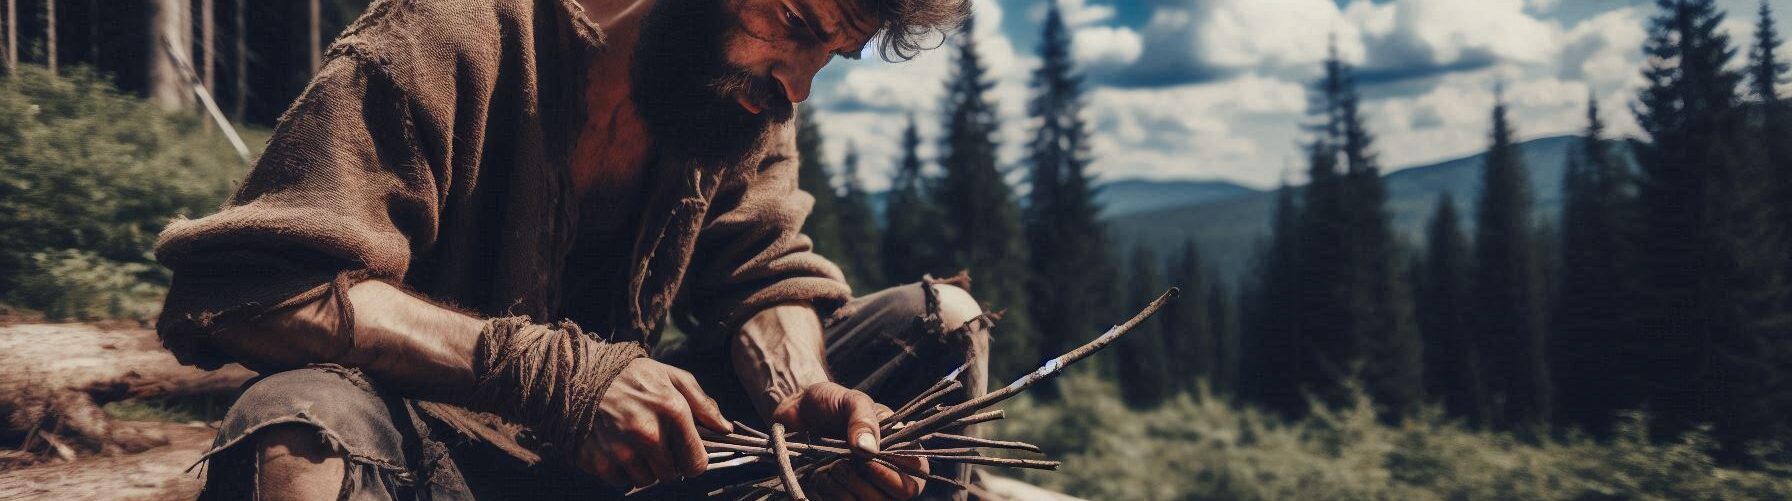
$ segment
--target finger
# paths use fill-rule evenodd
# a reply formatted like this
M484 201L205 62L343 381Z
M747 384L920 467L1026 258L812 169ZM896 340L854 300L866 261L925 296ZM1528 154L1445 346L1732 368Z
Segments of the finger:
M900 469L897 473L901 482L900 487L896 492L896 499L906 499L918 496L925 487L927 479L923 477L918 477L902 474ZM887 459L894 464L901 465L909 470L924 473L930 473L929 463L924 459L917 457L896 457Z
M693 416L698 424L713 431L733 433L733 424L724 417L716 401L705 393L692 375L686 371L679 370L673 373L672 380L675 387L684 395Z
M638 487L650 485L654 482L654 478L649 469L643 464L635 450L627 445L613 448L615 464L620 465L629 480L625 484Z
M846 436L855 450L866 455L875 455L880 451L879 440L879 422L878 413L882 407L865 394L861 392L854 392L848 397L849 411L846 429Z
M662 417L663 443L670 451L677 473L684 478L696 477L706 471L708 464L707 454L704 449L701 438L694 424L689 409L673 409L678 412L670 413Z
M893 498L881 484L882 480L871 473L871 468L888 470L880 465L871 465L868 461L850 460L851 465L846 468L842 468L837 480L858 498L868 500L884 500Z
M588 471L612 486L620 487L629 485L627 476L614 462L607 451L598 449L587 454L586 463Z
M861 499L838 478L842 470L838 463L814 475L818 489L821 495L815 496L820 499L857 500Z

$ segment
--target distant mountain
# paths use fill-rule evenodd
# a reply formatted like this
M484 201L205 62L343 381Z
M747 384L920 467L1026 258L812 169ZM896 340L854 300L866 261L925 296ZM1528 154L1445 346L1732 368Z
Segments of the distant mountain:
M1191 239L1198 245L1208 266L1216 267L1233 287L1254 268L1261 244L1267 240L1275 202L1275 192L1254 192L1237 196L1129 213L1116 213L1108 218L1112 241L1124 252L1143 244L1161 256L1167 255ZM1422 242L1421 235L1439 197L1447 192L1454 199L1466 230L1472 231L1474 207L1480 193L1483 155L1478 155L1395 171L1385 176L1394 227L1406 243ZM1528 169L1538 220L1554 225L1558 219L1561 203L1561 185L1567 154L1578 139L1573 135L1531 140L1518 144Z
M1103 206L1102 217L1111 218L1175 207L1214 202L1242 195L1261 194L1259 190L1225 181L1184 180L1170 181L1158 181L1139 179L1127 179L1101 184L1096 200Z

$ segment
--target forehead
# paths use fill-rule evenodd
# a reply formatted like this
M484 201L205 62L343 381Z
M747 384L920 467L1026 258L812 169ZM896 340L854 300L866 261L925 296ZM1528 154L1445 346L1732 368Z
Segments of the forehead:
M881 26L882 20L878 12L871 3L878 0L785 0L819 18L811 20L824 24L820 26L828 33L841 37L856 44L862 44L869 40Z

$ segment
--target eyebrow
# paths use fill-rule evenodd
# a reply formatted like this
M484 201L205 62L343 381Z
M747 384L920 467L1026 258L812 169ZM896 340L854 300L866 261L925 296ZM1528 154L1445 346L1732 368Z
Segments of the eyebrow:
M803 16L812 21L807 23L814 34L820 39L827 42L831 42L839 35L839 31L820 26L823 23L813 22L819 18L807 3L799 2L792 2ZM848 59L858 59L868 44L869 40L855 49L836 51L835 54ZM837 8L841 13L842 19L851 17L847 12L847 7L839 0L834 0ZM845 23L837 20L836 25Z

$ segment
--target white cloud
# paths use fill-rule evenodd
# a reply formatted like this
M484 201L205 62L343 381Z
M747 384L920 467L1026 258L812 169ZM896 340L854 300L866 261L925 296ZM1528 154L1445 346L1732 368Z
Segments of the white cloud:
M1065 23L1073 29L1107 22L1114 18L1116 12L1112 5L1092 4L1085 0L1055 0ZM1040 1L1029 11L1029 18L1037 23L1043 21L1049 4Z
M1141 36L1130 28L1096 26L1076 30L1073 41L1073 58L1083 71L1090 72L1111 71L1134 63L1141 55L1143 48Z

